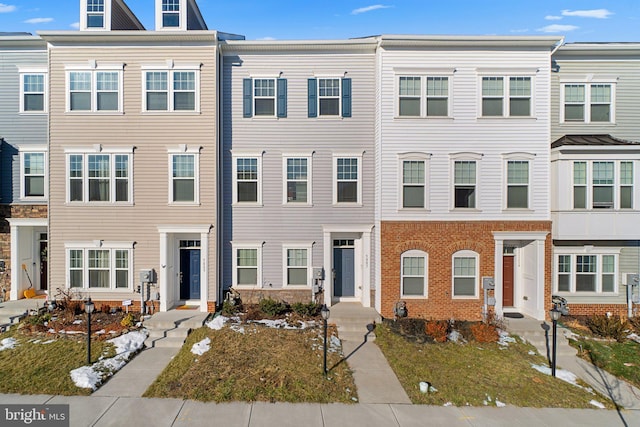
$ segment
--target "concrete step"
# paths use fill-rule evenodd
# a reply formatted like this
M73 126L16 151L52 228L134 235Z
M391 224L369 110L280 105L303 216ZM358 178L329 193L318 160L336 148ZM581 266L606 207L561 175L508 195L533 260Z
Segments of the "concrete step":
M178 337L167 337L154 341L152 347L173 348L179 348L183 346L185 339Z

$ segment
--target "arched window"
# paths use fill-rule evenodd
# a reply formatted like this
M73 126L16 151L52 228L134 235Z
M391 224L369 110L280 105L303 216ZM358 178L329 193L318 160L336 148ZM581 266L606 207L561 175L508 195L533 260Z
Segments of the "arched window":
M427 281L428 273L428 253L418 250L410 250L403 253L401 257L401 297L412 298L427 297L428 293Z

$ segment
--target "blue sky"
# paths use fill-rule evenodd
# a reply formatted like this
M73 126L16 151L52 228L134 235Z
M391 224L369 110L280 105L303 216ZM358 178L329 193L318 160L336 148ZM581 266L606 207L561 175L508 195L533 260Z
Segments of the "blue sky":
M564 35L567 42L586 41L640 41L640 0L458 0L454 2L430 0L323 0L319 1L297 0L199 0L198 4L209 28L244 35L249 39L330 39L359 37L382 34L539 35ZM39 30L71 30L78 27L80 0L0 0L0 31L23 31L35 33ZM147 29L154 29L154 0L125 0Z

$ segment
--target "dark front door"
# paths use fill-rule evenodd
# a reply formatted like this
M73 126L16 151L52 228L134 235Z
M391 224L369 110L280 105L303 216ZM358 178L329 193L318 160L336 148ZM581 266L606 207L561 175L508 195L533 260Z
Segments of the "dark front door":
M354 248L334 248L334 252L333 257L335 277L334 282L334 297L355 297L355 291Z
M48 290L48 244L47 240L41 240L39 245L40 255L40 290Z
M503 256L503 307L513 307L514 303L514 256Z
M200 249L180 249L180 299L184 300L199 299L200 297Z

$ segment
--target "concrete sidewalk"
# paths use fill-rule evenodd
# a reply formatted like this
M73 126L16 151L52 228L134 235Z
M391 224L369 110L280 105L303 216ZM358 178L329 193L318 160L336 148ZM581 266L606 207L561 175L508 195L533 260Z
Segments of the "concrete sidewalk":
M361 427L466 426L527 426L536 427L545 426L554 427L561 423L563 427L606 426L640 426L640 411L625 411L536 408L496 407L442 407L419 405L385 404L298 404L257 402L216 404L174 399L155 399L114 397L29 395L0 395L0 404L70 404L71 427L141 425L187 427L192 426L258 427L267 426L344 427Z

